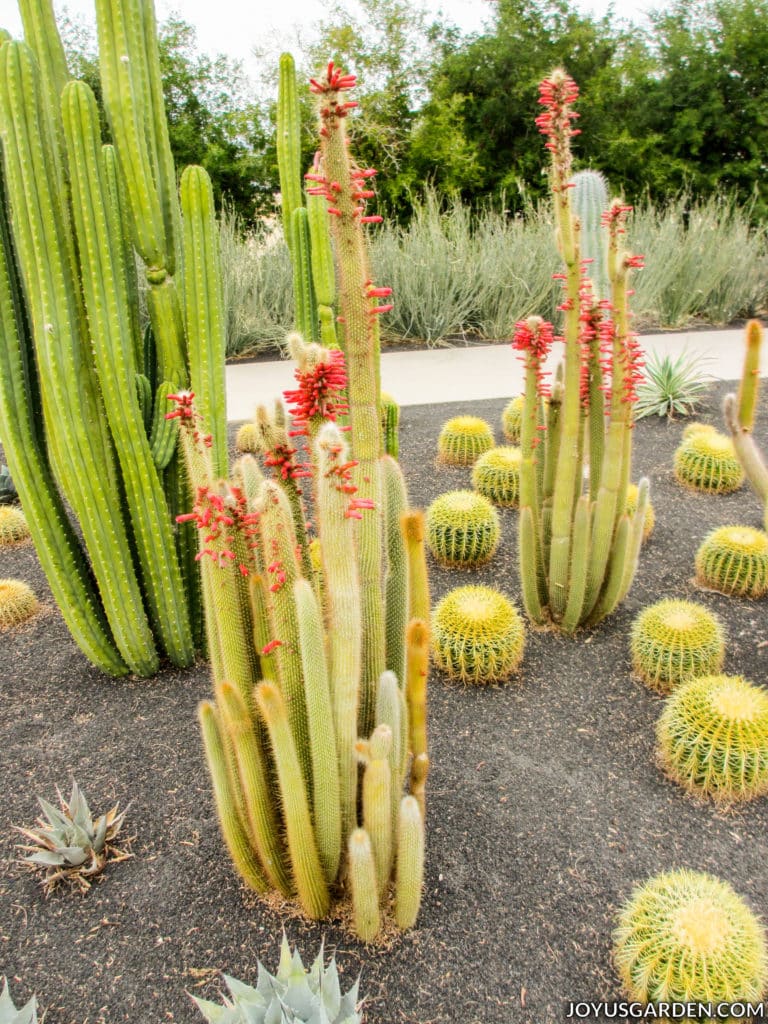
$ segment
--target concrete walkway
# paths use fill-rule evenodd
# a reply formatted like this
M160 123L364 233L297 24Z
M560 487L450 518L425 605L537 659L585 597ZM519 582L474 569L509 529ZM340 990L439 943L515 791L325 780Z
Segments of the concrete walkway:
M513 396L523 389L523 368L511 345L462 346L407 352L385 352L381 360L383 389L393 395L400 405L435 404ZM744 351L744 329L729 329L720 331L696 331L642 336L644 351L676 356L685 353L707 359L705 370L714 378L732 380L740 377ZM283 361L234 364L226 367L228 418L234 421L250 419L257 404L271 404L285 389L293 386L293 362ZM768 356L763 345L762 376L768 375ZM563 349L556 345L551 362L554 367Z

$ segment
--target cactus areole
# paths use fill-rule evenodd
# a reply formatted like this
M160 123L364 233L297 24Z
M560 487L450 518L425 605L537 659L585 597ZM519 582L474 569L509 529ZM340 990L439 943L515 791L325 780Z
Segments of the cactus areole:
M559 249L565 266L556 278L562 281L563 334L556 337L553 325L536 316L516 325L513 342L525 365L526 383L521 429L520 516L520 563L523 598L528 615L536 623L552 622L569 633L582 625L592 625L611 612L627 593L635 575L648 496L647 483L641 482L637 509L631 516L625 512L631 468L632 411L642 364L637 338L630 328L628 277L630 270L642 267L642 259L625 251L622 241L630 208L617 199L601 212L595 204L578 204L584 218L599 217L599 224L582 224L573 209L572 190L580 186L571 177L571 138L579 133L573 126L578 89L568 74L557 68L540 86L540 103L544 109L536 121L551 156L550 179ZM595 248L592 259L583 259L581 234L601 228L607 233L607 245ZM610 298L600 298L589 274L591 263L605 261ZM564 344L564 360L550 389L545 363L554 343Z

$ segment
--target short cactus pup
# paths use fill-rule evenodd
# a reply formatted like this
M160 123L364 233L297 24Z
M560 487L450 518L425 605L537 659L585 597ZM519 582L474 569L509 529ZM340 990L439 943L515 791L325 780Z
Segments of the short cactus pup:
M668 700L657 727L657 740L661 763L669 777L690 791L726 803L749 800L768 793L768 691L738 676L710 675L691 680L680 686Z
M768 534L750 526L731 526L718 527L706 536L697 552L695 561L697 580L701 585L730 595L756 599L768 592Z
M674 473L678 482L689 488L709 493L726 494L734 492L742 486L744 479L744 471L736 453L733 442L726 436L716 431L703 431L699 430L684 438L674 455Z
M492 430L486 421L476 416L462 415L449 420L442 426L438 441L438 461L454 466L471 466L479 456L491 449L495 443Z
M502 429L505 439L512 445L519 445L521 433L522 416L525 400L525 395L519 395L509 400L502 413L501 421Z
M764 505L764 528L768 533L768 467L754 439L754 425L759 386L760 355L763 338L763 327L758 321L753 320L748 323L746 331L746 349L742 377L738 395L727 395L724 404L725 421L741 464L752 487Z
M39 604L31 588L24 581L5 578L0 580L0 630L11 629L21 625L32 617L39 610Z
M570 143L578 88L565 72L558 68L539 86L542 112L536 121L551 155L549 181L554 205L558 247L564 262L562 302L564 357L550 392L544 365L555 339L553 326L536 316L516 325L513 343L524 363L526 385L521 430L519 553L523 600L529 619L538 624L552 623L567 632L601 621L623 600L633 582L642 541L648 497L648 481L640 481L636 510L630 515L626 510L631 471L633 409L642 360L637 338L630 326L628 287L630 272L642 266L641 258L626 251L623 242L630 207L616 199L598 215L605 234L605 244L586 252L581 237L595 236L587 217L597 217L600 204L587 202L580 192L603 184L597 175L572 180ZM607 279L610 295L601 295L599 281Z
M277 892L296 901L307 918L322 919L342 899L351 911L352 928L363 942L375 941L390 911L401 930L414 926L421 898L424 856L424 786L429 765L424 722L429 648L429 606L422 513L409 508L403 478L396 461L383 453L378 384L378 318L389 306L380 302L386 289L372 286L366 249L367 224L378 219L364 214L372 171L356 166L346 142L346 114L355 104L348 97L355 80L331 65L311 86L319 101L321 147L310 177L325 198L339 254L340 335L344 350L306 342L296 333L288 341L296 363L295 387L285 392L287 408L258 409L259 444L268 479L252 455L238 460L230 482L221 482L210 461L210 439L199 422L191 392L177 393L171 416L180 421L183 452L198 501L183 518L197 526L214 700L201 703L199 719L223 837L239 875L257 893ZM311 522L304 512L299 485L312 499ZM321 575L314 568L310 547L320 559Z
M194 1001L208 1024L362 1024L362 1014L358 998L359 978L346 993L342 993L335 958L325 967L322 946L310 969L306 971L297 948L292 953L284 934L277 972L273 976L259 961L255 988L224 974L224 978L229 994L222 1005L194 997Z
M685 680L718 672L722 668L725 651L724 632L719 619L705 607L693 602L676 599L665 599L646 608L636 617L631 630L631 651L634 671L651 688L665 695Z
M480 457L473 467L472 482L476 490L495 504L504 507L515 507L519 500L519 484L521 453L518 447L506 446L492 449Z
M11 997L7 980L3 977L3 986L0 995L0 1024L38 1024L37 1007L36 997L34 996L22 1007L17 1008Z
M768 960L765 931L756 916L728 882L705 873L681 869L661 874L636 889L622 910L614 936L614 958L625 991L630 999L644 1003L675 1002L758 1002L764 994L768 977Z
M496 551L500 537L500 523L498 514L487 497L467 490L458 490L443 494L432 502L426 513L427 539L429 548L436 561L445 567L462 568L472 568L486 563Z
M514 675L519 669L524 654L525 636L523 621L514 605L503 594L489 587L471 585L454 589L443 598L434 610L432 622L432 642L436 665L451 678L476 685L500 682Z

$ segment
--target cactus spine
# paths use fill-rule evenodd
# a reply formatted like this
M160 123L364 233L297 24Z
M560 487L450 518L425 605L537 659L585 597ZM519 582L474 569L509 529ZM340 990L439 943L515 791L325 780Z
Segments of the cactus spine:
M637 509L631 517L624 512L631 465L631 414L641 358L635 335L630 331L627 282L629 270L642 265L640 259L619 248L629 208L616 199L600 217L608 230L607 243L590 242L593 252L582 246L582 227L596 228L601 199L593 179L572 182L570 143L577 87L565 72L557 68L540 86L540 100L545 110L536 121L551 152L550 185L553 195L558 244L564 261L563 288L565 359L550 397L544 382L544 364L554 339L553 327L536 316L517 324L513 343L525 362L526 384L521 430L520 511L520 569L524 603L529 617L537 623L552 622L567 632L595 623L615 609L632 584L642 535L635 526L645 520L647 484L641 485ZM605 253L610 295L603 298L588 276L584 257L594 262L599 275ZM608 426L604 426L604 369L611 370ZM584 483L588 465L589 488Z
M308 917L324 916L336 896L351 895L355 931L367 943L378 935L393 885L403 889L401 918L410 928L418 913L423 865L423 830L413 835L413 815L402 817L399 807L407 778L423 807L428 758L425 723L429 608L422 514L410 509L398 464L381 453L377 408L378 370L374 298L352 272L341 293L348 345L349 367L343 353L293 335L288 341L297 365L295 387L284 393L288 410L256 411L257 447L275 479L265 479L251 455L238 461L231 482L218 480L212 441L190 391L176 393L171 418L179 421L185 466L196 496L194 509L179 518L197 527L215 704L204 702L200 717L222 830L238 871L253 888L294 892ZM330 68L325 85L316 85L324 105L354 82ZM358 171L347 169L339 203L359 203ZM307 523L297 481L310 477L314 523ZM302 439L308 459L300 462L288 435ZM348 414L347 395L352 411L352 432L343 433L337 421ZM320 550L322 586L309 553ZM367 577L371 560L380 568L374 588ZM397 850L405 850L395 881L393 867ZM321 157L315 180L329 173ZM360 759L366 764L359 788Z
M768 467L754 440L753 433L755 413L759 387L760 355L764 331L759 321L753 320L747 324L745 359L738 395L727 395L724 402L724 418L738 457L753 489L765 506L764 528L768 533Z
M170 515L189 503L186 477L176 458L177 424L166 421L168 395L193 379L208 431L224 438L225 415L218 268L209 181L201 169L184 175L187 324L172 275L181 264L181 214L163 104L154 12L150 0L99 0L97 13L102 87L113 145L102 147L94 98L85 84L67 81L66 63L49 0L25 0L21 7L28 45L5 40L0 51L0 115L3 161L2 252L0 256L0 315L2 319L0 421L5 449L33 528L33 538L54 595L73 636L87 657L107 673L153 674L162 648L177 665L190 665L195 653L199 579L187 526L173 532ZM143 338L139 329L134 249L145 262L152 329ZM79 523L82 542L68 524L62 499L69 503ZM221 474L227 470L222 441L215 457Z

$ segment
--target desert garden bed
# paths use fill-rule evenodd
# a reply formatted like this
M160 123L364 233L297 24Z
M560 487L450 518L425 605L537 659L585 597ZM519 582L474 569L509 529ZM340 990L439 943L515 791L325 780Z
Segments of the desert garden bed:
M706 531L728 522L761 525L761 505L746 487L727 498L685 492L672 477L672 456L685 421L642 420L635 429L634 476L649 475L657 521L629 598L601 627L569 637L529 629L521 676L495 688L473 689L449 683L433 669L428 699L432 767L428 789L428 852L424 900L416 929L378 948L361 946L340 924L309 924L249 895L237 877L220 838L194 710L210 689L207 664L184 671L166 669L152 680L110 680L88 665L67 634L30 545L2 550L2 575L25 579L42 600L43 612L28 626L3 636L0 782L4 796L0 818L0 970L11 978L17 1003L36 990L48 1024L125 1024L139 1020L190 1022L201 1019L185 992L212 996L220 989L219 970L253 981L258 958L274 967L282 928L309 958L324 938L348 980L361 971L367 1024L542 1024L564 1018L568 1000L619 998L619 987L609 952L616 912L635 882L676 866L708 871L730 881L758 913L768 905L765 845L768 811L765 799L727 812L689 798L663 776L654 760L654 729L662 701L631 676L627 630L640 608L663 596L691 597L718 613L727 631L726 671L762 683L768 662L767 605L698 590L692 580L694 555ZM52 797L57 785L65 790L74 776L98 810L130 803L125 832L133 837L131 859L110 867L85 896L62 890L45 899L35 877L15 862L13 825L30 824L37 812L35 794ZM443 491L469 486L470 470L435 466L438 429L449 415L471 411L498 427L503 400L411 407L402 410L400 456L414 504L425 506ZM502 510L502 545L490 563L470 574L430 566L433 600L466 581L488 583L518 601L516 511ZM699 418L720 426L723 384L712 387ZM764 400L759 421L765 438L768 403Z

